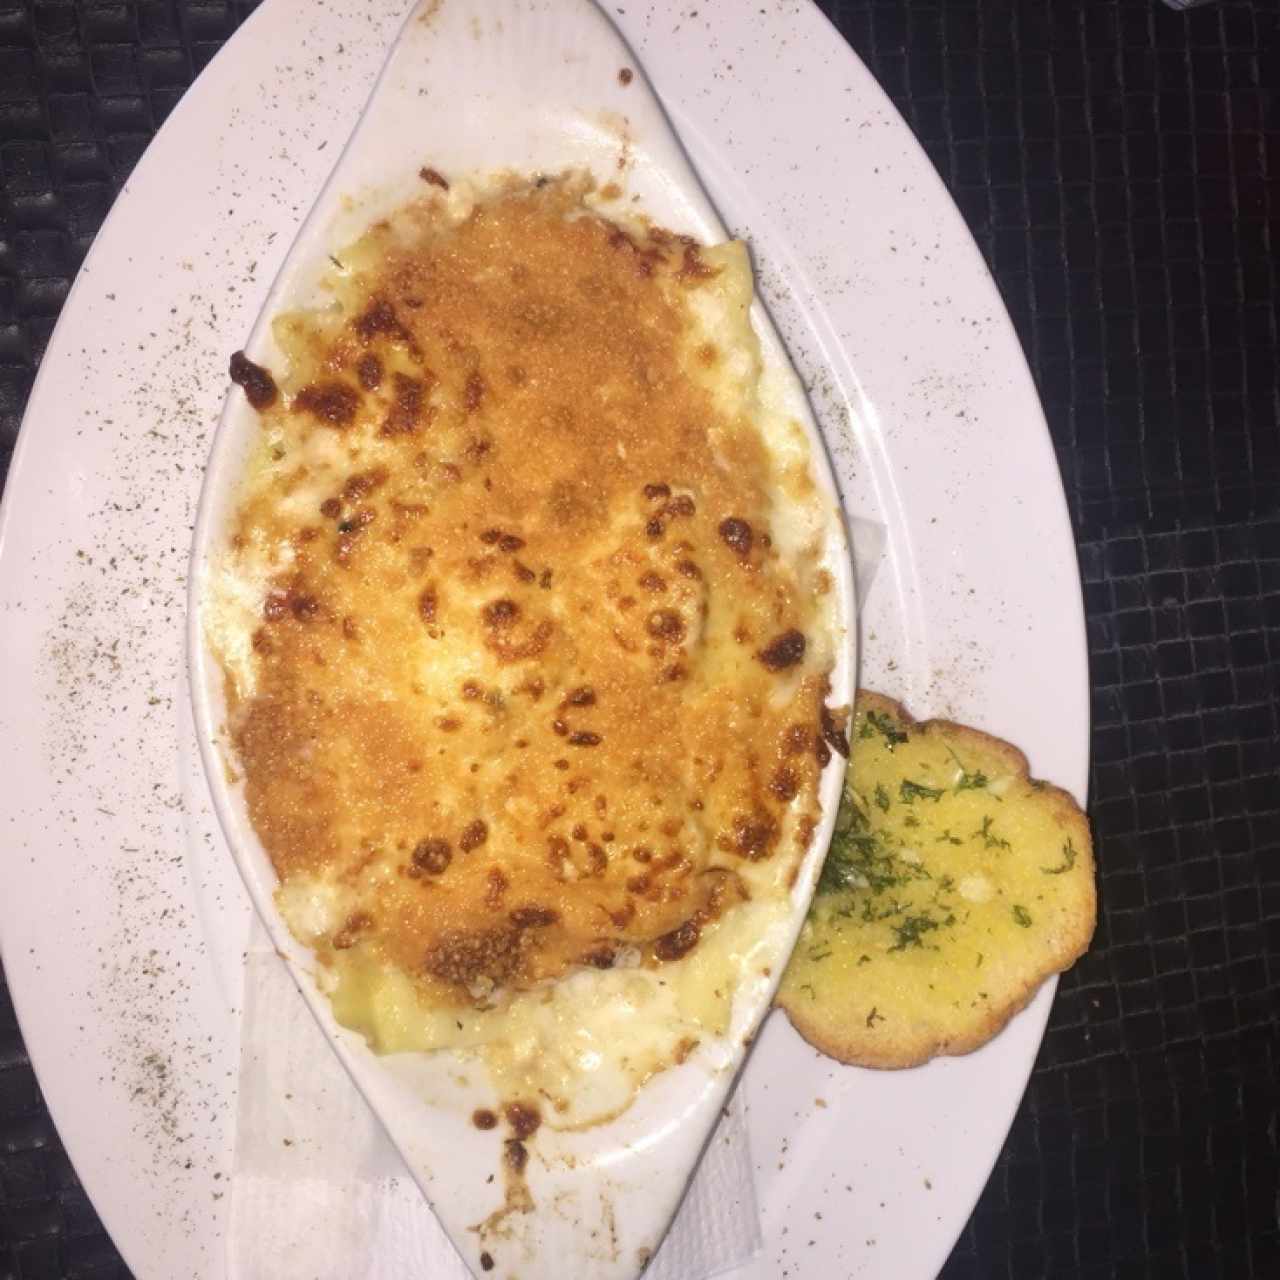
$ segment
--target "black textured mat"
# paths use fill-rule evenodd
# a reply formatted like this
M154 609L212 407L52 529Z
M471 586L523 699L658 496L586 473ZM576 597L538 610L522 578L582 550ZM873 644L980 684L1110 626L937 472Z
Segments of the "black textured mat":
M1092 802L1102 886L1099 932L1092 952L1064 979L1030 1091L989 1185L944 1274L956 1277L1280 1277L1280 1029L1280 383L1277 360L1280 232L1280 5L1225 1L1178 15L1156 0L835 0L823 6L894 98L951 188L999 282L1041 388L1080 542L1094 688ZM34 370L75 271L122 180L189 81L254 5L219 0L0 0L0 476L6 467ZM0 984L0 1280L126 1276L53 1131Z

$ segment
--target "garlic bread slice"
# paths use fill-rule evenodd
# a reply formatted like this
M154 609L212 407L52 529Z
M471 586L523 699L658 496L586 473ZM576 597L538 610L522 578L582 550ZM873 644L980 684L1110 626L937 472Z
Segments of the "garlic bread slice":
M899 702L861 690L854 708L849 772L837 827L810 913L779 990L778 1001L802 1036L821 1051L849 1064L896 1069L920 1064L935 1056L967 1053L987 1042L1027 1003L1045 978L1068 967L1086 950L1095 929L1096 905L1092 841L1086 816L1067 792L1029 776L1028 762L1016 747L982 732L940 719L915 723Z

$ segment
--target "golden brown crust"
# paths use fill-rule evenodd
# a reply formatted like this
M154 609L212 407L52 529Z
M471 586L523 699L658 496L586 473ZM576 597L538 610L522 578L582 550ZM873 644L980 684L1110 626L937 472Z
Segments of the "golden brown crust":
M901 1069L920 1065L935 1057L967 1054L987 1043L1029 1002L1045 979L1070 967L1088 948L1096 922L1095 867L1088 819L1072 796L1057 786L1032 780L1025 754L1013 745L980 730L941 718L916 722L899 702L865 689L858 692L854 715L885 714L915 737L942 740L959 756L994 772L996 767L1031 788L1024 798L1045 813L1076 853L1068 874L1055 879L1076 898L1060 925L1043 935L1044 945L1032 968L1001 990L987 993L960 1015L938 1008L933 1017L911 1019L865 1013L848 999L812 998L785 975L777 1000L798 1032L818 1050L845 1063L880 1069ZM1053 859L1058 850L1027 848L1020 855L1026 858ZM858 746L855 740L850 776L857 777Z
M338 874L369 920L355 944L415 977L432 999L462 1001L494 984L529 985L627 947L659 961L683 954L715 916L725 873L764 859L800 858L786 816L813 803L821 764L820 715L826 671L804 658L821 611L769 537L780 476L757 422L722 402L688 368L693 291L715 287L716 272L694 244L660 231L627 231L585 210L572 184L552 181L483 202L456 228L432 220L373 233L375 253L328 331L309 314L281 322L308 358L263 419L283 453L272 480L251 491L237 518L240 547L291 544L254 635L256 689L234 703L234 731L252 820L284 884ZM805 750L786 754L797 723L805 732ZM729 520L740 536L731 546L720 529ZM324 955L332 936L310 939Z

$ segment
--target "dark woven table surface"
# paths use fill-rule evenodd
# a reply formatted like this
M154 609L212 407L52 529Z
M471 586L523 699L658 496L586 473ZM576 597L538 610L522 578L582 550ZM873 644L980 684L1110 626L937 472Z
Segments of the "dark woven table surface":
M1277 253L1280 249L1280 3L1227 0L1182 15L1148 0L827 0L826 9L896 102L950 187L996 277L1038 380L1061 465L1078 541L1088 614L1094 721L1091 805L1101 871L1100 923L1094 949L1063 981L1029 1092L988 1188L944 1273L948 1277L1280 1277L1280 502ZM0 0L0 478L5 473L33 375L74 273L123 179L188 83L254 5L233 0ZM127 1276L77 1180L50 1121L0 982L0 1280Z

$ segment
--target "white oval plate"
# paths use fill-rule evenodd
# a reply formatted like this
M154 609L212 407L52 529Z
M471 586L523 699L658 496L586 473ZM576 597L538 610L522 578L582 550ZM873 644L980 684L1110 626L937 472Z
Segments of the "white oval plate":
M403 16L402 0L267 0L185 96L128 182L76 283L40 370L0 514L0 805L6 817L0 928L6 971L48 1104L100 1214L137 1275L223 1277L242 962L251 910L210 811L187 709L182 632L189 535L229 353L241 343L363 103ZM1037 771L1084 796L1088 735L1087 670L1075 556L1051 446L1021 353L982 261L930 165L871 77L807 0L764 6L709 0L693 6L622 3L612 14L640 58L726 225L752 242L766 300L816 405L850 511L885 523L887 556L862 617L862 682L905 698L916 714L950 714L1015 740ZM1050 1008L1052 984L978 1055L892 1075L844 1069L814 1054L778 1015L768 1020L743 1078L765 1238L764 1253L732 1274L757 1280L790 1274L930 1276L942 1263L984 1183L1020 1097Z
M216 812L256 908L331 1044L381 1122L463 1258L473 1263L497 1235L498 1273L531 1280L572 1275L631 1280L656 1251L776 987L801 924L831 835L842 786L844 762L831 757L821 782L822 819L792 890L790 913L757 939L724 1036L705 1036L687 1059L650 1082L619 1117L576 1133L544 1125L533 1142L526 1177L534 1211L505 1215L496 1228L477 1227L503 1209L502 1134L476 1130L470 1116L503 1103L469 1054L452 1053L376 1056L359 1035L339 1027L314 977L314 955L292 937L275 909L276 874L250 822L243 781L227 770L224 683L217 657L206 642L205 611L227 549L246 464L261 436L261 420L240 391L231 391L214 441L196 525L189 594L189 645L196 726ZM252 359L278 370L286 359L272 337L272 319L309 301L329 262L375 221L421 193L424 161L454 178L511 171L532 174L588 168L600 182L620 181L628 210L708 244L727 237L641 74L618 78L634 57L592 0L421 0L404 23L355 130L298 235L247 344ZM829 701L847 707L853 699L856 632L851 561L835 482L797 377L761 305L751 315L761 342L766 382L777 389L782 411L806 425L824 513L822 562L836 585L830 605L838 632ZM580 980L603 981L589 970Z

